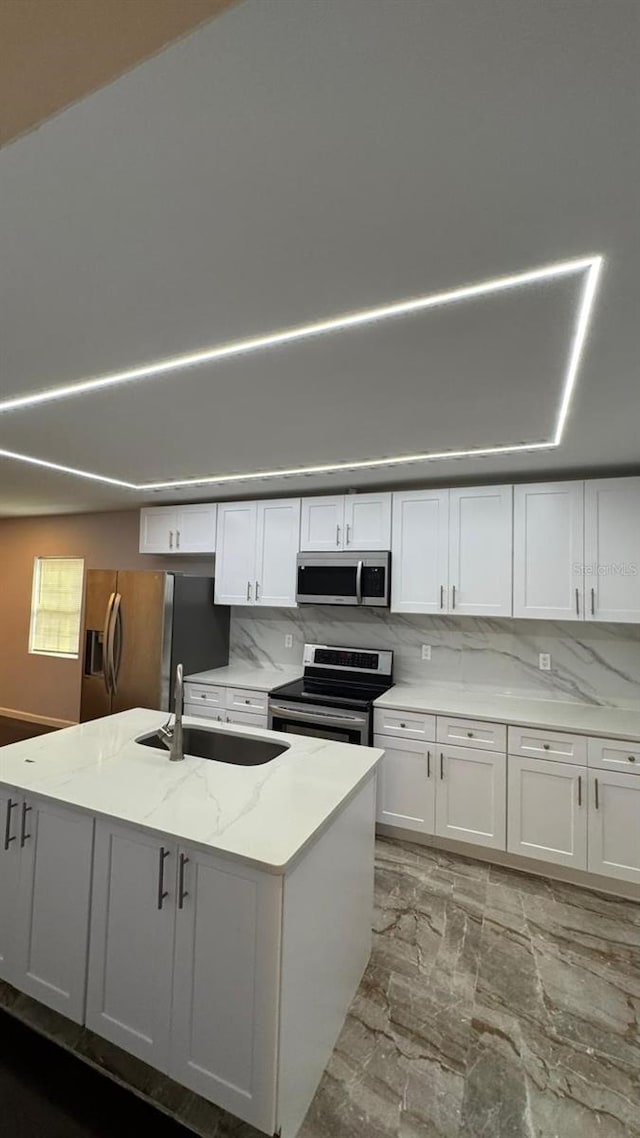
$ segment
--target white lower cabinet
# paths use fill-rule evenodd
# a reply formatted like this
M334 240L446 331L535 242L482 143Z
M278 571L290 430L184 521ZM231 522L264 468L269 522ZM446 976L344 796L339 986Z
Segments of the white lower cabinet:
M558 864L569 865L582 870L587 869L587 773L584 767L555 761L509 755L508 765L508 835L507 848L509 852Z
M93 839L93 818L64 806L42 800L8 795L2 792L4 830L0 866L0 899L3 904L0 939L0 975L22 991L78 1023L84 1023Z
M171 983L172 972L177 862L175 845L131 827L99 820L96 825L92 914L87 997L87 1026L98 1034L160 1070L167 1071L170 1039Z
M616 771L595 769L588 772L589 786L588 869L592 872L640 884L640 775L623 773Z
M436 801L436 823L435 832L438 836L504 850L506 846L506 755L464 747L446 747L438 750L438 763Z
M179 849L178 888L169 1073L174 1079L248 1122L271 1133L275 1130L275 1104L282 878L228 862L206 853L183 848Z
M374 746L385 749L385 755L378 772L377 822L404 827L433 835L435 826L435 805L434 754L433 747L410 739L395 738L389 739L384 736L374 736Z

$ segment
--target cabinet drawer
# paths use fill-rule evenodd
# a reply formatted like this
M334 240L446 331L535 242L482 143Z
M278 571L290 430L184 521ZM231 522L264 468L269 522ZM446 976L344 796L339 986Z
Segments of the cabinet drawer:
M623 770L630 774L640 774L640 743L600 738L588 738L588 765L592 767Z
M518 727L509 727L509 743L508 748L510 754L551 759L583 765L587 764L587 737L567 733Z
M249 711L233 710L226 713L225 721L227 725L231 726L235 724L267 730L268 726L268 714L259 714Z
M226 708L229 710L242 710L257 713L267 713L268 693L246 689L228 688L226 694Z
M374 733L406 738L421 741L434 741L436 736L435 731L436 720L434 715L410 712L394 709L374 708Z
M224 722L226 714L224 708L220 708L204 703L194 703L185 702L184 707L184 715L206 719L210 719L218 723Z
M204 706L215 707L225 707L225 688L206 684L189 683L185 683L185 702Z
M438 742L462 746L466 746L498 752L506 752L506 726L502 724L453 717L437 716L437 738Z

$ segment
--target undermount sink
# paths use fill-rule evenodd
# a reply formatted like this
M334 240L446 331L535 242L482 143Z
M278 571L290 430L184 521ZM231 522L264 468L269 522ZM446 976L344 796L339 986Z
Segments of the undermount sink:
M247 766L262 765L276 758L288 749L288 745L220 731L209 730L205 728L185 726L183 730L183 754L234 765ZM157 731L137 738L136 743L168 753L171 747L159 737Z

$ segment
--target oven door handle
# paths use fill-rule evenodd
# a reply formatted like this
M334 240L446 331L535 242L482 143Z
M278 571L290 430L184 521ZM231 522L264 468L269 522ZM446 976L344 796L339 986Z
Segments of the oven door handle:
M363 560L359 560L357 565L356 574L356 596L357 604L360 605L363 603L362 586Z
M286 718L295 719L302 722L313 723L314 719L321 719L329 725L340 726L366 726L368 720L364 717L354 716L339 716L318 710L311 713L296 711L289 708L271 703L269 707L271 715L280 715Z

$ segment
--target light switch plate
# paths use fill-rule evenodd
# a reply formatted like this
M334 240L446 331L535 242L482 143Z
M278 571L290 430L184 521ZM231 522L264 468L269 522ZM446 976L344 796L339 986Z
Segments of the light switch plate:
M293 634L285 634L284 640L285 644L285 648L290 649L293 647Z
M423 644L422 647L421 656L422 660L427 661L431 660L431 645Z
M550 671L551 669L551 658L550 654L546 653L539 653L539 670Z

